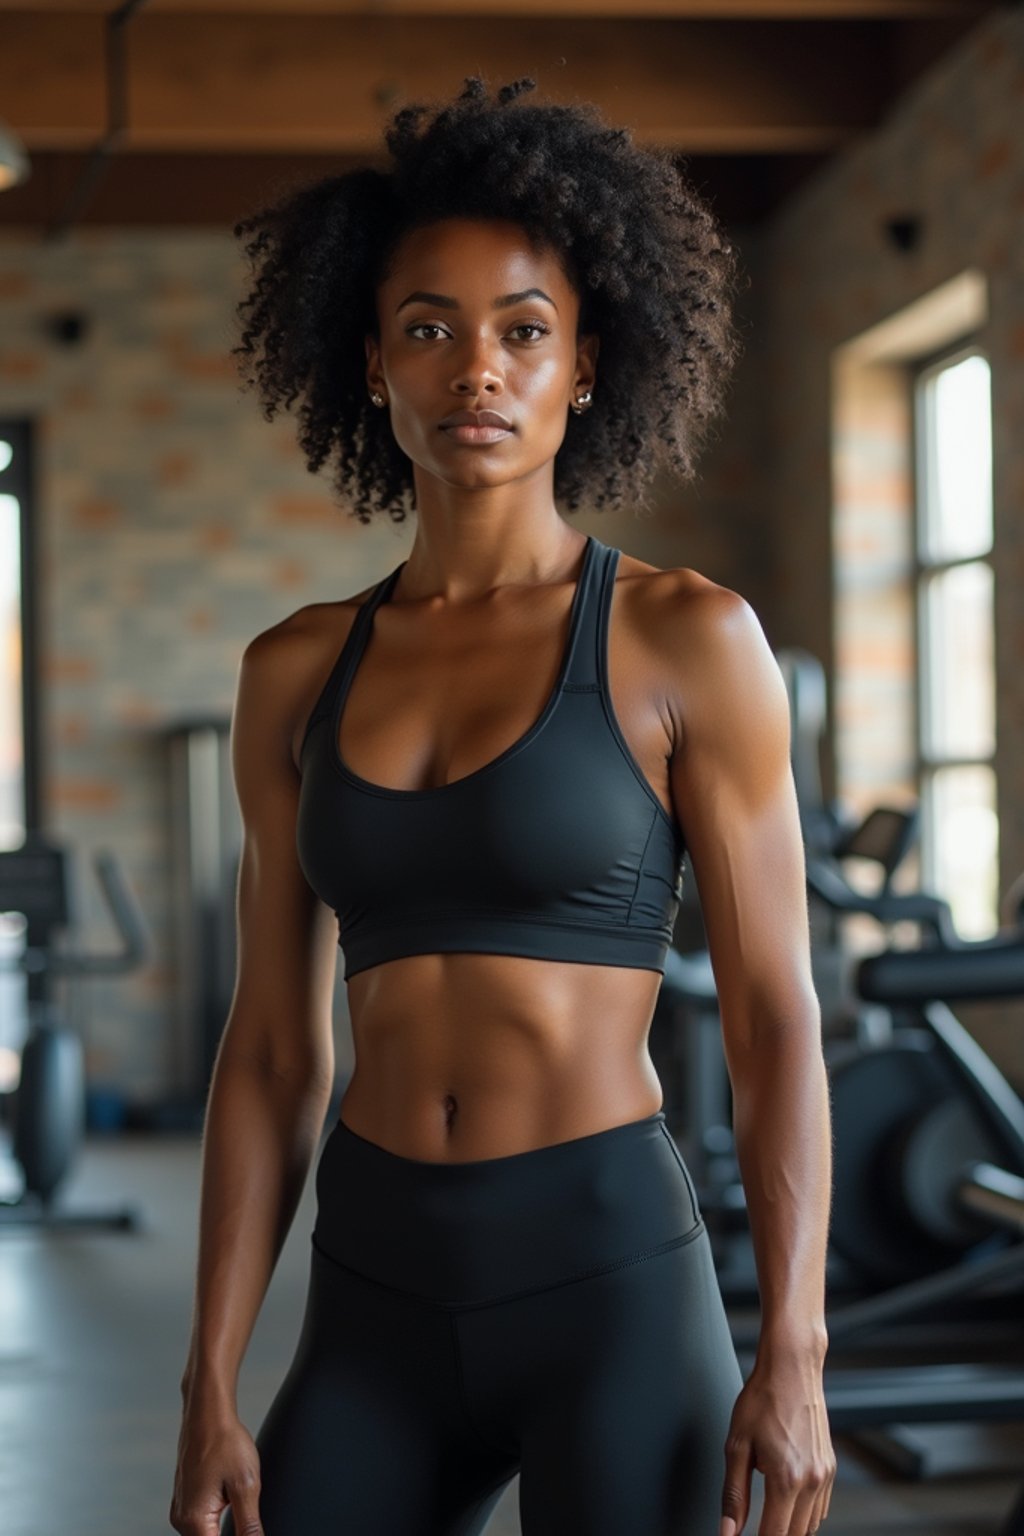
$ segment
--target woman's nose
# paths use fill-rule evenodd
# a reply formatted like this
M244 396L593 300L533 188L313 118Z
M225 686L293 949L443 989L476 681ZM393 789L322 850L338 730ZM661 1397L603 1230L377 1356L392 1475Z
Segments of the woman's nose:
M483 340L468 344L458 362L451 383L452 389L460 393L478 393L484 389L493 392L502 390L504 386L503 369L495 357L494 346Z

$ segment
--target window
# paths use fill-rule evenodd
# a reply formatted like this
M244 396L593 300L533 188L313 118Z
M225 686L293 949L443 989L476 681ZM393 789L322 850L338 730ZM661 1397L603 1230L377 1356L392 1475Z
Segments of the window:
M35 691L31 683L35 671L33 551L29 513L31 502L31 422L0 419L0 634L3 638L0 683L0 845L5 850L21 846L28 828L38 826L38 798L39 782ZM24 949L26 924L20 915L0 912L0 955L8 963L0 972L0 1094L15 1089L20 1069L20 1053L27 1027L27 976L8 965Z
M0 420L0 627L3 663L0 669L0 740L5 746L0 758L0 847L9 848L20 846L37 809L33 792L37 787L29 741L32 725L28 671L32 656L31 636L27 629L31 606L25 587L31 571L31 543L27 517L29 503L31 441L28 422Z
M990 370L986 357L973 345L931 360L916 373L914 381L917 681L917 772L922 815L922 884L950 902L956 926L965 937L978 938L993 934L998 926L998 830L995 768L994 598Z

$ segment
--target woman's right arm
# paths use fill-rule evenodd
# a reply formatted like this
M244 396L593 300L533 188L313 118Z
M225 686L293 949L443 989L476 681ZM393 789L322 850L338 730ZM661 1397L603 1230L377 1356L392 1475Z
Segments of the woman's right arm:
M258 1533L259 1470L255 1446L237 1417L236 1394L240 1364L303 1190L321 1133L333 1085L332 1001L338 938L332 912L311 892L296 858L295 831L300 778L291 756L297 675L301 675L302 633L287 620L251 642L242 657L231 736L232 765L244 830L237 894L238 959L235 989L212 1075L203 1136L197 1271L189 1348L181 1383L183 1416L170 1524L185 1536L216 1536L224 1507L231 1502L237 1530Z

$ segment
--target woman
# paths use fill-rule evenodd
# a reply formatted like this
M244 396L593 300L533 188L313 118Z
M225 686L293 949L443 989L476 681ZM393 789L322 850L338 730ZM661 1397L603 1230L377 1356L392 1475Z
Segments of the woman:
M252 1536L468 1536L479 1531L517 1471L524 1536L737 1536L748 1516L754 1468L766 1478L762 1536L808 1536L826 1516L835 1468L822 1393L829 1132L783 682L754 613L741 597L687 569L659 570L570 528L557 506L636 504L659 457L686 477L738 350L728 305L736 258L666 155L640 149L589 107L522 104L530 79L488 94L477 76L449 107L399 111L386 135L394 166L331 178L238 226L260 268L239 353L255 365L268 416L303 395L301 439L311 470L338 454L338 486L359 520L418 513L410 557L357 597L308 606L250 642L243 657L233 729L233 760L244 823L237 985L212 1082L205 1135L197 1290L171 1524L184 1536L224 1531ZM693 1185L668 1130L646 1041L677 908L685 849L698 880L716 979L762 1298L761 1343L748 1381L739 1372ZM314 1156L333 1082L331 980L341 938L357 1064L318 1162L310 1282L298 1351L254 1442L236 1415L237 1370Z

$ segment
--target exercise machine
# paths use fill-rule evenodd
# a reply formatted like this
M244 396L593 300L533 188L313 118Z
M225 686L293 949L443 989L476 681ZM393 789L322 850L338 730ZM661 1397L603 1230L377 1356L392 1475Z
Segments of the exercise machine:
M956 932L947 902L925 893L855 892L830 860L817 855L808 860L808 884L818 897L840 912L867 912L883 923L915 921L925 931L927 941L912 949L886 949L856 965L855 992L863 1003L874 1006L870 1034L832 1045L829 1068L835 1141L843 1150L836 1167L832 1241L868 1284L890 1286L919 1279L967 1259L976 1284L985 1253L1016 1249L1024 1278L1024 1105L994 1063L947 1006L951 1001L1010 1000L1024 997L1024 902L1013 923L984 940L964 940ZM879 809L866 822L896 818L902 813Z
M885 950L857 961L853 981L858 999L875 1009L870 1035L833 1051L829 1065L836 1158L831 1242L868 1281L885 1288L861 1300L826 1309L831 1355L865 1344L887 1327L906 1349L915 1323L953 1314L958 1303L974 1300L1003 1331L994 1343L1001 1356L995 1362L948 1361L870 1368L825 1368L825 1388L832 1429L847 1430L895 1470L919 1478L930 1468L927 1450L907 1426L923 1422L1024 1419L1024 1103L987 1054L954 1016L948 1002L1024 997L1024 905L1018 880L1002 906L1006 924L990 939L964 940L956 933L948 903L926 893L854 892L831 860L815 855L808 860L808 885L817 895L841 912L868 912L883 923L916 921L926 937L918 948ZM1002 1536L1024 1536L1024 1488L1000 1529ZM902 813L879 809L873 835L885 837L878 826ZM952 1335L965 1330L964 1318L952 1316Z
M830 949L848 1017L828 1019L825 1035L849 1026L845 1037L824 1042L833 1101L835 1195L827 1277L829 1353L823 1381L831 1428L849 1435L903 1475L922 1477L930 1469L927 1447L907 1426L945 1421L1024 1420L1024 1107L1019 1096L949 1009L950 1001L1024 997L1024 874L1003 898L1003 927L993 939L965 941L956 932L948 904L924 892L895 893L891 880L918 836L918 808L878 808L857 824L840 806L824 804L817 775L816 736L824 721L823 675L813 658L797 654L786 668L794 721L793 756L813 917L825 913L833 936L848 913L869 913L884 926L911 921L920 925L924 941L914 950L890 948L857 962L848 976L839 944ZM706 951L671 956L665 975L666 1006L680 1010L685 1068L684 1141L719 1264L729 1245L749 1247L744 1198L730 1130L731 1106L714 984ZM964 1315L969 1302L1003 1333L986 1341L1002 1352L995 1361L935 1359L937 1339L978 1352ZM746 1270L718 1268L727 1305L742 1294L757 1301L752 1253ZM842 862L847 856L874 862L881 870L880 886L867 897L847 880ZM740 1362L750 1364L760 1324L732 1321ZM1001 1536L1024 1536L1024 1488L1000 1528ZM931 1351L924 1361L894 1364L915 1343ZM835 1295L851 1288L858 1299L835 1304Z
M0 956L0 969L23 971L27 978L28 1033L22 1049L20 1080L13 1096L11 1154L22 1173L23 1189L15 1199L0 1201L0 1227L18 1225L70 1229L109 1228L131 1230L139 1224L138 1212L129 1207L111 1210L66 1210L55 1198L78 1153L85 1132L85 1076L81 1040L66 1024L53 996L56 977L122 974L144 963L151 953L151 941L143 915L112 852L100 850L93 855L95 873L122 942L113 953L91 953L57 945L58 934L69 927L72 906L69 897L70 853L65 846L32 833L19 848L0 851L0 911L23 915L25 944L17 954Z
M831 1430L847 1434L901 1475L920 1478L932 1470L928 1446L909 1426L935 1422L1024 1422L1024 1104L992 1060L952 1014L949 1001L1024 997L1024 880L1017 881L1003 902L1004 926L993 938L977 941L959 937L947 902L923 892L893 893L890 882L916 832L916 809L878 808L836 839L834 853L807 853L808 890L837 914L868 913L883 925L916 922L927 940L915 949L889 948L854 962L851 977L853 1035L827 1043L834 1150L827 1296L852 1288L858 1299L833 1302L826 1309L829 1352L823 1379ZM665 972L670 995L685 1002L689 1013L690 1108L698 1113L698 1135L688 1137L705 1180L697 1190L719 1260L728 1247L749 1249L743 1193L725 1119L725 1072L713 978L706 955L675 956ZM756 1299L752 1253L747 1268L718 1268L725 1302ZM848 855L877 862L883 873L880 889L867 895L849 883L840 861ZM741 1365L750 1368L760 1322L733 1319L730 1324ZM1024 1488L999 1529L999 1536L1024 1536ZM966 1358L934 1358L938 1349Z

